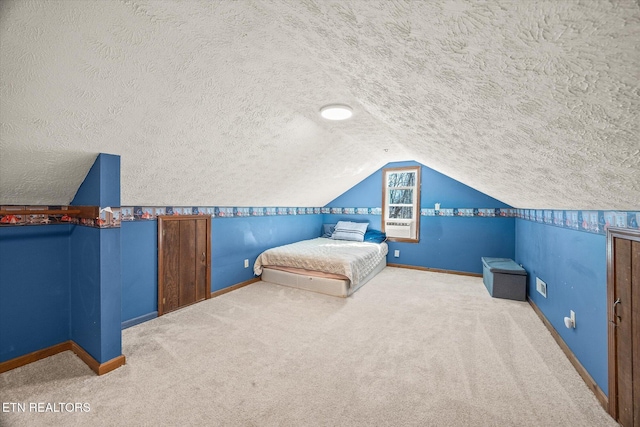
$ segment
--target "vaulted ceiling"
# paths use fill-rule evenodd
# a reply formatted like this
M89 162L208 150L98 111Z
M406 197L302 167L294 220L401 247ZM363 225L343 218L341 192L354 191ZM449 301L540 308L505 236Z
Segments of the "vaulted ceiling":
M558 209L640 209L640 5L634 0L465 1L287 0L196 1L2 0L0 10L0 204L69 204L98 152L121 155L122 205L322 206L388 162L413 159L515 207ZM321 106L335 101L353 106L354 118L344 122L327 122L317 114Z

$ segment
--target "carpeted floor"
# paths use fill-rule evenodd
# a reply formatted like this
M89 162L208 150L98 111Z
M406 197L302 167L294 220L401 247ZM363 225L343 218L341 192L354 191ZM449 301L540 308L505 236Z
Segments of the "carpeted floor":
M26 412L0 412L0 426L146 426L171 425L248 426L618 426L601 407L527 303L490 298L479 278L426 272L388 267L347 300L260 282L186 308L123 331L123 350L128 364L99 378L69 351L0 375L0 402L26 402ZM57 413L28 412L30 402L88 403L89 412Z

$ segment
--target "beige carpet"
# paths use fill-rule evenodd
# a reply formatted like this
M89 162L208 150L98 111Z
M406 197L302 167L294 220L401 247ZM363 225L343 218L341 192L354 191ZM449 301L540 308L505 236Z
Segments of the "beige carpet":
M169 425L260 426L617 426L590 392L527 303L489 298L480 278L388 268L346 300L260 282L123 331L123 349L128 364L99 378L69 351L0 375L0 402L27 402L27 412L0 413L1 426L148 426ZM29 413L31 402L88 402L90 412L60 413Z

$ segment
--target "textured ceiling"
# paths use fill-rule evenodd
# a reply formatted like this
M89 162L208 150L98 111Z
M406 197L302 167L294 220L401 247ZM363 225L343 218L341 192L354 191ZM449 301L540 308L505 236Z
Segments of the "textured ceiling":
M0 7L0 204L68 204L98 152L122 155L122 205L322 206L391 160L415 160L513 206L523 208L572 209L639 209L640 199L640 6L633 0L476 1L257 1L1 1ZM349 122L328 122L319 118L318 109L331 101L350 104L356 113Z

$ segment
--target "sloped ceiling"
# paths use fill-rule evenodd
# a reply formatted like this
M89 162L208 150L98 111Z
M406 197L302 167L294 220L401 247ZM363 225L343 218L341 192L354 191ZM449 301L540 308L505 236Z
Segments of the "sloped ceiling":
M322 206L385 164L397 160L415 160L513 206L524 208L571 209L639 209L640 201L640 7L635 0L589 1L363 1L356 0L226 1L60 1L0 1L0 204L69 204L98 152L122 155L122 205ZM327 122L320 118L318 108L333 101L352 105L355 117L345 122Z

